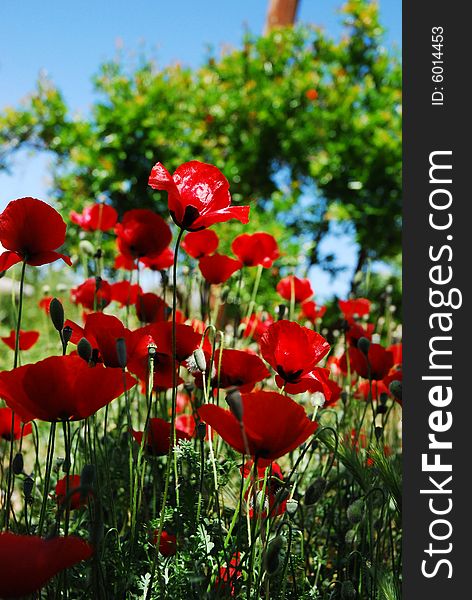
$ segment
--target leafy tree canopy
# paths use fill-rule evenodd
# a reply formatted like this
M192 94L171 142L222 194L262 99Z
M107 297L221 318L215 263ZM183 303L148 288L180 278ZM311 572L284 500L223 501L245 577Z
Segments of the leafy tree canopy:
M153 162L161 161L171 172L184 161L195 159L216 164L230 181L234 203L256 203L259 209L252 212L251 228L263 228L289 240L296 235L311 242L305 266L318 263L336 273L333 257L320 255L318 248L332 221L340 222L351 228L360 247L358 268L368 259L390 261L399 256L401 236L401 69L398 56L384 47L377 5L365 0L349 0L342 9L346 31L341 40L333 40L317 27L302 26L277 30L266 37L245 36L242 49L211 58L195 71L177 64L159 70L151 59L143 59L130 70L120 58L102 65L94 81L97 99L87 117L73 117L58 89L50 81L40 80L36 89L19 108L6 108L0 116L0 168L6 169L13 151L23 146L51 150L55 156L53 193L60 209L81 209L84 204L99 198L106 199L121 211L134 207L148 206L164 214L167 205L163 196L146 185ZM231 223L231 239L240 231Z

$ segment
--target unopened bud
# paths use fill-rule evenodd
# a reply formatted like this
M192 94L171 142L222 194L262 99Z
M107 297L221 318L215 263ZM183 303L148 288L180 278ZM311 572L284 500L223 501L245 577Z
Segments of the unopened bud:
M95 475L95 471L94 466L90 464L86 464L83 468L81 473L80 480L80 486L84 488L92 488L93 486Z
M293 498L286 501L286 509L288 514L291 515L295 514L298 508L298 501Z
M401 402L402 400L402 382L398 380L395 380L390 383L389 388L390 391L394 397L396 399Z
M197 425L196 428L196 434L198 439L203 440L205 439L207 431L207 427L206 424L200 421Z
M14 474L16 475L20 475L23 471L24 464L23 457L22 453L17 453L14 457L12 464L12 469Z
M356 531L353 529L351 529L347 531L345 535L345 540L346 544L350 545L354 543L356 536Z
M62 303L57 298L53 298L50 302L49 308L50 316L52 322L55 328L59 332L61 332L64 326L64 311Z
M34 487L34 482L32 478L33 477L28 476L24 479L23 484L23 492L25 497L27 498L31 498L33 489Z
M227 393L226 397L226 401L229 406L231 411L240 423L242 422L243 418L244 411L241 394L239 389L235 389Z
M78 343L77 346L77 351L79 356L88 363L89 363L90 360L92 356L92 347L89 341L85 338L81 338Z
M312 505L316 503L320 499L324 493L327 485L327 481L324 477L319 477L310 484L306 490L304 498L304 505Z
M95 249L93 245L90 241L86 240L83 240L79 242L79 248L82 253L88 256L93 257L95 253Z
M126 342L124 338L117 338L116 343L116 350L119 366L123 369L125 369L127 364L127 353Z
M347 517L350 522L354 524L361 522L363 518L364 503L363 499L357 499L348 507L347 512Z
M357 343L357 348L366 356L367 356L370 348L370 340L364 337L360 337Z
M381 414L379 415L385 414L388 410L388 409L385 405L381 404L377 407L376 412L376 414Z
M382 392L379 397L380 403L383 407L384 406L387 404L388 398L388 394L384 392Z
M374 431L377 441L382 437L383 433L383 427L379 426L377 426Z
M270 576L274 575L279 569L282 563L281 558L281 552L284 546L285 542L285 537L279 535L270 541L270 542L264 555L264 568L267 573Z
M205 355L202 349L200 348L199 348L193 351L193 357L198 368L200 372L204 373L205 372L207 367Z
M278 320L282 320L283 319L287 308L285 304L280 304L279 306L278 304L277 310Z
M69 326L67 326L62 329L62 336L64 345L67 345L70 340L72 336L73 331L71 327Z
M341 599L344 600L354 600L357 596L357 594L353 584L350 580L349 580L342 582L341 589Z

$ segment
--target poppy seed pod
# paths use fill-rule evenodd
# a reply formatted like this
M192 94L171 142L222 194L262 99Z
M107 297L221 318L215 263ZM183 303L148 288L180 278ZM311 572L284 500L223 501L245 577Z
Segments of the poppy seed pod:
M207 427L206 424L200 421L197 425L196 428L196 434L198 439L203 440L205 439L207 431Z
M77 346L77 352L80 357L86 362L88 363L90 360L92 356L92 347L89 341L85 338L81 338L78 343Z
M34 485L34 481L33 481L32 477L28 476L24 479L23 486L23 492L26 499L31 498Z
M235 389L228 392L226 396L226 401L229 406L231 411L238 421L242 424L244 409L243 411L243 406L241 394L239 389Z
M72 336L73 331L71 327L69 326L65 326L62 330L62 336L64 345L67 345L70 340Z
M371 343L369 339L365 337L360 337L357 343L357 347L367 358L368 352L369 354L370 345Z
M347 517L351 524L356 524L362 521L363 517L364 503L363 499L359 498L350 505L347 510Z
M357 593L352 582L349 580L342 582L341 589L341 596L342 600L352 600L356 598L357 597Z
M50 302L49 307L50 317L54 327L59 332L63 331L64 323L64 311L62 303L57 298L53 298Z
M16 475L20 475L23 471L24 464L23 457L22 453L17 453L14 458L12 464L12 469L14 474Z
M281 558L281 552L285 544L285 537L279 535L271 540L264 555L264 568L270 577L271 576L277 573L282 563Z
M125 369L127 364L127 353L126 342L124 338L116 338L116 350L118 361L120 368Z
M390 383L389 388L389 389L392 394L397 400L401 402L402 400L402 382L398 380L395 380Z
M291 515L295 514L298 508L298 501L293 498L286 501L286 509L288 514Z
M312 505L316 503L320 499L324 493L327 485L326 479L322 477L319 477L310 484L306 490L304 498L304 505Z
M201 348L197 348L193 353L193 357L198 368L200 372L204 373L205 372L207 367L205 355L202 349Z
M93 257L95 253L95 249L93 245L90 241L86 240L83 240L79 242L79 248L82 253L87 256Z

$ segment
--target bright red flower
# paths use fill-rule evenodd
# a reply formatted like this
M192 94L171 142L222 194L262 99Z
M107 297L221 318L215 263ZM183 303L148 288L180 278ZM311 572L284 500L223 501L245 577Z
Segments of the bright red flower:
M315 371L316 366L328 353L331 345L319 334L307 328L286 320L280 320L269 327L268 331L261 337L260 344L262 357L277 371L276 382L279 387L284 387L290 393L298 393L308 390L313 391L324 391L322 383L323 371ZM290 390L290 385L296 386L292 392ZM322 377L320 385L315 385Z
M270 373L260 358L255 354L243 350L229 349L224 349L222 354L219 381L219 386L224 389L230 387L237 386L242 392L250 392L253 388L255 384L270 376ZM217 373L220 362L220 350L218 349L215 353L213 363ZM216 373L213 381L215 385L218 380Z
M216 579L215 584L217 589L225 592L229 592L231 596L234 596L236 591L235 580L240 578L242 574L242 570L240 566L240 552L234 553L229 565L220 567L219 573Z
M342 387L338 385L334 380L328 379L327 381L327 385L331 392L330 397L325 400L324 408L329 408L327 407L332 406L341 398Z
M0 598L18 598L34 593L44 586L51 578L61 571L89 558L93 553L93 548L85 541L74 536L49 538L45 539L36 536L26 535L18 535L8 532L0 533L0 562L2 575L0 579Z
M145 448L148 453L154 456L163 456L168 454L169 450L171 427L171 423L159 418L151 418L149 421L149 426L144 445ZM183 439L190 439L190 436L186 432L176 428L176 442ZM144 432L132 430L132 435L138 444L141 444Z
M0 271L5 271L15 264L24 261L29 265L38 266L51 263L59 259L71 265L71 261L69 257L55 251L64 244L66 231L66 224L58 212L43 201L30 197L26 197L11 201L0 215L0 243L8 250L0 255Z
M148 209L133 209L125 212L121 222L115 226L115 232L117 236L117 243L119 251L124 257L135 260L143 257L152 258L161 254L169 244L172 238L172 234L170 228L161 216Z
M90 368L79 356L69 355L67 356L53 356L36 363L27 365L8 371L0 372L0 395L6 402L23 420L28 421L37 418L44 421L80 420L90 416L124 392L124 384L128 390L137 382L128 374L124 377L121 370L106 368L100 365Z
M219 284L228 280L230 276L242 267L242 263L238 260L233 259L227 256L216 253L210 256L204 256L199 261L199 268L206 281L211 284Z
M20 330L19 349L22 351L30 349L37 341L40 335L38 331L26 331ZM16 336L15 330L11 330L9 337L2 337L0 338L7 346L13 350L15 350Z
M345 301L339 300L338 305L346 320L350 321L356 317L361 317L369 314L371 305L370 301L366 299L362 298L358 298Z
M286 498L281 501L278 501L277 495L283 485L284 477L280 466L276 462L272 462L268 467L264 465L257 468L257 482L256 487L258 492L256 495L256 510L254 510L254 489L247 491L245 497L249 505L249 515L252 519L254 516L264 518L268 516L273 517L284 514L286 510L287 499ZM244 465L244 469L242 474L245 479L252 477L251 470L253 466L253 460L248 460ZM269 469L266 481L266 487L262 513L260 510L260 495L264 487L265 472L267 468Z
M50 303L53 298L52 296L46 296L40 300L38 304L39 308L43 310L44 311L46 315L50 315L49 310Z
M176 358L178 362L182 362L189 358L192 354L200 345L202 337L199 333L195 332L193 328L189 325L176 323ZM158 322L140 329L145 333L151 336L155 341L157 348L157 352L172 356L172 322Z
M78 225L85 231L95 231L99 230L104 232L113 228L117 221L118 215L116 210L111 206L101 203L98 203L84 208L81 214L74 211L70 211L70 218L72 222Z
M153 271L161 271L166 269L172 266L174 261L174 253L169 247L164 249L160 254L152 258L148 257L143 257L140 261L143 265Z
M167 321L171 309L170 308L165 301L153 293L146 293L138 295L136 306L136 313L139 320L143 323L152 323L162 321Z
M72 490L79 488L81 484L81 475L68 475L69 495L68 505L71 510L77 509L87 504L87 498L91 495L90 492L83 494L81 490L75 492ZM57 482L55 489L55 500L60 505L65 502L67 494L67 475Z
M365 326L359 324L353 321L351 321L348 326L346 333L346 339L350 346L358 347L357 346L358 341L362 336L371 341L375 328L374 324L370 323L365 324Z
M286 300L291 301L292 293L294 294L295 303L301 303L313 296L314 292L308 279L301 279L295 276L291 275L280 280L277 285L276 290L280 296Z
M191 161L180 165L172 177L161 163L156 163L151 172L149 179L149 184L152 188L168 191L168 206L171 217L178 226L189 231L198 231L219 222L224 222L234 218L244 223L248 223L249 217L249 206L230 206L231 200L228 181L224 176L215 166L196 161Z
M372 380L372 398L374 401L378 401L381 393L389 394L389 391L383 381ZM369 397L369 395L371 388L369 380L363 380L359 385L354 395L357 398L367 401Z
M121 307L126 306L134 305L137 301L138 295L142 294L142 288L137 284L130 284L130 282L126 280L122 281L111 284L111 300L119 303Z
M318 97L318 93L316 89L312 88L309 88L305 93L306 98L311 101L315 101Z
M89 278L79 285L71 289L71 299L74 304L79 304L89 310L97 310L105 308L111 302L112 294L111 285L105 280L98 278Z
M175 555L177 550L177 539L175 535L163 530L161 536L159 546L159 552L165 557L167 557ZM158 535L158 530L155 530L153 538L153 543L157 545Z
M257 232L253 234L241 234L235 238L231 246L233 252L245 266L254 266L261 265L266 268L270 268L275 260L280 256L278 245L274 237L268 233L262 232Z
M393 355L394 365L401 365L402 363L402 343L398 343L392 345L387 348L387 350L391 351Z
M9 441L11 440L12 418L13 411L8 407L2 407L0 410L0 438ZM23 426L21 419L17 414L14 414L13 438L16 440L22 436L22 428L23 430L23 437L32 433L32 427L31 423L26 424Z
M259 341L261 337L274 322L271 316L269 315L264 319L263 319L255 314L253 314L248 317L244 317L240 322L246 326L243 332L243 338L252 337L255 341Z
M219 239L217 234L213 230L208 229L199 231L187 233L182 242L182 247L192 258L199 259L207 255L211 255L217 248L219 244Z
M243 422L246 434L250 454L258 459L275 460L300 446L317 429L317 423L308 419L303 407L290 398L274 392L260 391L242 395L243 413ZM239 421L231 412L213 404L205 404L199 410L199 417L210 426L232 447L238 452L246 453L243 437Z
M318 319L321 319L325 315L326 311L326 306L322 306L318 307L314 301L309 300L301 303L301 308L303 316L313 322L314 322Z
M370 378L374 380L381 380L388 374L393 364L393 353L387 350L380 345L371 343L369 349L367 357L357 348L351 347L349 351L349 355L352 369L356 371L358 375L367 379Z

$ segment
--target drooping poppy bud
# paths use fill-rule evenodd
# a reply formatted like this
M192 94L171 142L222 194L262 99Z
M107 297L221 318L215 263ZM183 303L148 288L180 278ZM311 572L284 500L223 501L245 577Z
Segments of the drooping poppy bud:
M197 348L193 353L193 357L195 361L196 365L200 372L204 373L205 372L206 372L207 367L205 355L202 349L201 348Z
M49 311L51 320L55 328L59 332L61 332L64 326L64 311L62 303L57 298L53 298L50 302L49 307Z
M14 475L19 475L24 472L23 471L24 464L23 457L22 453L17 453L14 458L12 464L12 468Z
M92 356L92 347L89 341L85 338L81 338L77 345L77 353L85 362L89 363Z
M323 495L325 491L327 486L327 480L323 477L319 477L310 484L306 490L304 498L304 503L309 506L315 504Z
M268 575L271 576L277 573L283 561L281 559L281 552L284 547L285 543L285 539L282 535L278 535L269 543L263 559L264 564L264 568Z
M395 398L400 402L402 402L402 382L398 380L395 380L390 383L389 388L390 391Z
M240 423L242 422L244 413L242 399L240 391L238 389L234 389L229 392L226 396L226 401L229 406L231 411L236 418Z
M364 501L361 497L350 504L347 510L347 517L351 524L356 524L361 522L363 518L364 506Z
M370 343L371 343L369 339L365 337L360 337L357 343L357 348L366 356L367 356L370 348Z
M34 485L34 481L33 481L32 477L28 476L24 479L23 486L23 491L24 495L27 500L32 498L32 493Z
M357 597L357 593L352 582L353 581L347 580L342 583L341 588L341 596L342 600L353 600Z
M120 368L125 369L127 364L127 353L126 342L124 338L117 338L116 343L116 349L118 361Z

